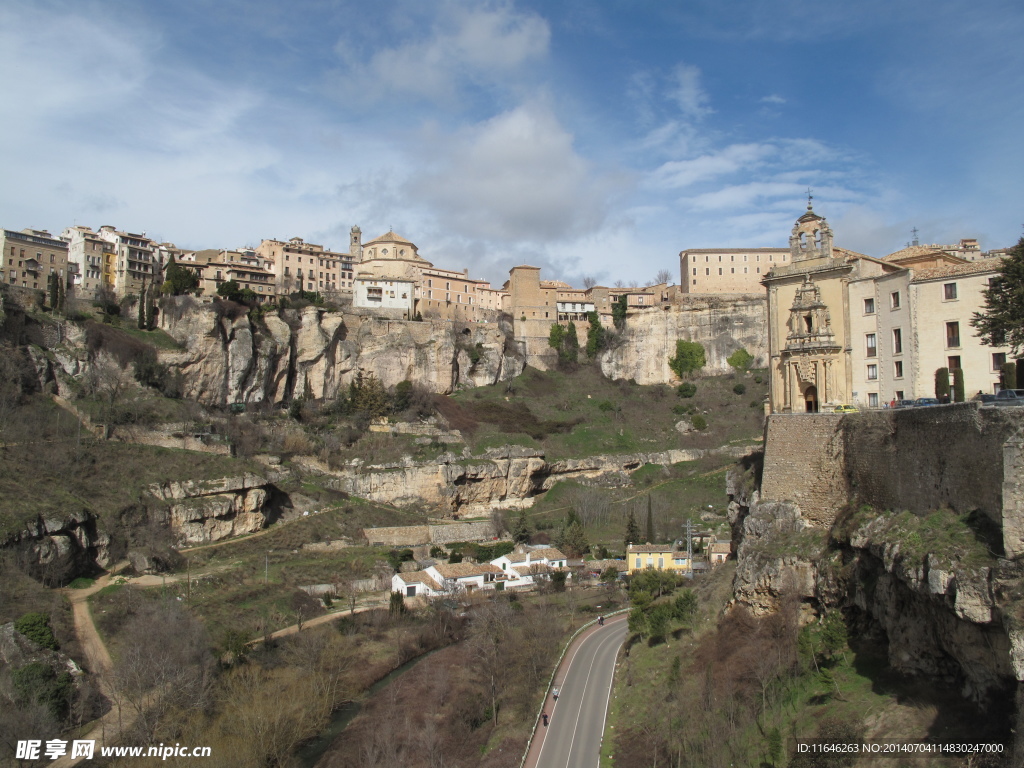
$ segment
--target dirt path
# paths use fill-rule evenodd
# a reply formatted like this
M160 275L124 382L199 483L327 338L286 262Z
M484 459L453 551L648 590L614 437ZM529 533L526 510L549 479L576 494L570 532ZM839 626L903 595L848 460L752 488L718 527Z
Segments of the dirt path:
M96 755L100 747L117 740L122 731L130 729L136 719L134 713L127 709L122 710L118 702L118 697L112 685L112 658L95 625L87 599L110 584L114 574L108 573L100 578L88 589L75 589L67 588L63 590L72 606L75 631L84 655L88 669L102 693L112 705L107 714L89 725L82 739L96 741ZM54 768L68 768L79 764L85 758L72 758L66 755L52 762Z

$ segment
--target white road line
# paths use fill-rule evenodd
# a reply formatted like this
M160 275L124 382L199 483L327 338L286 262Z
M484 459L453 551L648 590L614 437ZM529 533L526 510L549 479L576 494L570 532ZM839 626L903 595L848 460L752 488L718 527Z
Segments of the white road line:
M568 767L572 759L572 752L584 703L586 700L586 692L589 682L591 676L599 654L604 648L606 641L611 639L615 636L611 635L600 640L597 648L594 652L593 657L584 686L579 710L573 732L573 736L569 747L566 768Z

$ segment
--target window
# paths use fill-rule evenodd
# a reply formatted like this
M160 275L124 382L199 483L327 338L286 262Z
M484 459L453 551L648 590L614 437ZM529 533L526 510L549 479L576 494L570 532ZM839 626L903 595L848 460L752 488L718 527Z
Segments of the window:
M894 378L898 379L903 377L903 361L894 361Z
M947 283L943 285L944 293L944 300L957 300L957 285L954 281L954 283Z
M696 276L697 272L697 268L693 268L693 276Z
M901 305L900 291L890 293L891 307L893 309L898 309Z
M992 371L1000 371L1002 367L1006 362L1006 353L992 353Z
M731 270L730 270L733 275L735 272L735 268L731 268Z
M867 367L867 380L873 381L878 379L878 369L877 364L869 364Z
M947 366L951 371L959 369L961 366L961 356L949 356L947 359Z
M875 302L874 298L864 298L864 313L869 315L875 313Z
M710 269L708 268L707 267L705 271L707 276L711 275L710 274Z
M877 357L877 345L876 334L870 333L866 335L866 356L869 357Z
M897 400L901 400L905 399L905 392L901 390L897 390L895 393L895 399Z
M721 268L718 268L718 274L721 275L723 274L723 268L719 267Z
M876 409L879 405L879 398L878 393L868 393L868 406Z
M946 348L960 348L959 322L946 322Z
M902 336L901 329L897 328L893 330L893 354L902 354Z

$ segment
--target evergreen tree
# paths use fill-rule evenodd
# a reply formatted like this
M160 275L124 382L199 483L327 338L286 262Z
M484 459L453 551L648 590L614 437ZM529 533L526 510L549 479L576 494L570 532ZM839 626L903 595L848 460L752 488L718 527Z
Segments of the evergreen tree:
M521 510L519 515L512 527L511 534L513 540L517 543L528 543L531 536L530 529L525 510Z
M563 343L566 335L566 331L564 327L557 323L553 323L550 329L548 342L550 347L558 351L560 358L563 354Z
M199 286L199 277L193 270L178 265L171 255L165 269L165 281L162 289L163 293L177 296L194 292Z
M147 287L145 277L143 277L142 285L139 296L138 303L138 316L137 325L139 329L145 330L147 327Z
M636 544L640 542L641 536L640 530L632 510L631 510L628 517L625 531L624 542L627 548L631 544Z
M567 362L574 363L578 362L579 343L576 326L574 322L570 321L566 330L563 344L565 352L563 357Z
M606 334L605 330L601 324L599 316L597 312L590 312L588 318L590 323L587 334L586 352L589 359L593 361L600 350L603 349L606 343Z
M700 343L679 339L676 343L676 355L669 359L669 365L672 371L680 378L684 378L688 374L701 370L706 365L706 357L704 348Z
M935 372L935 397L941 401L949 396L949 370L945 367L940 367Z
M612 314L614 327L620 331L625 327L628 304L628 294L623 294L612 304Z
M987 289L983 291L985 306L983 312L975 314L970 323L978 332L983 344L991 346L1009 345L1017 355L1024 353L1024 237L1022 237L1002 262L998 275L992 278Z
M963 369L958 368L953 371L954 382L953 380L953 402L965 402L965 386Z

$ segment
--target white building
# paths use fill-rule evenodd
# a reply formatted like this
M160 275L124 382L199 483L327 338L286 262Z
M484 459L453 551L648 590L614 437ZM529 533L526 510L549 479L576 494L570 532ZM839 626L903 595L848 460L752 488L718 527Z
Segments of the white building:
M353 309L365 309L384 314L409 319L413 318L415 302L415 283L411 280L392 277L376 277L360 274L354 282Z

